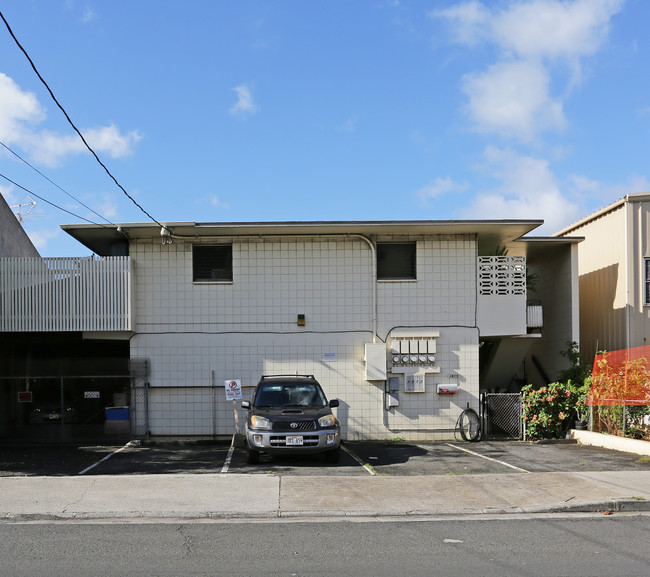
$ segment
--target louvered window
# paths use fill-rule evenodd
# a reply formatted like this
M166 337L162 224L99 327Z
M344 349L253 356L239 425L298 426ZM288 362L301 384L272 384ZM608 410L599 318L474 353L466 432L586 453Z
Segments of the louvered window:
M377 276L378 280L413 280L417 278L416 273L416 242L405 242L403 243L377 243Z
M193 282L221 282L233 280L232 252L232 245L228 244L222 244L218 245L193 245Z

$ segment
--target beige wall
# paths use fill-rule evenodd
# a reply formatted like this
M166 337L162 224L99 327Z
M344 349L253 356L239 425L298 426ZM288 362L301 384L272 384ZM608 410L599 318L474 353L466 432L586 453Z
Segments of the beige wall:
M579 247L580 292L580 322L581 350L588 359L600 350L613 350L646 345L650 336L650 307L644 304L644 259L650 257L650 196L643 194L631 195L594 218L571 230L572 235L586 237Z
M626 220L625 207L621 206L572 231L572 235L586 237L579 247L580 319L580 341L582 354L590 360L598 350L614 350L626 347L626 240L625 236Z

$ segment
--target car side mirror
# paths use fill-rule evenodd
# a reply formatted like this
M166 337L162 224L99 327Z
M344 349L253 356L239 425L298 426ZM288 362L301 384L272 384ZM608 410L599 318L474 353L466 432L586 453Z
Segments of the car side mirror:
M339 400L337 399L332 399L331 401L330 399L329 406L332 408L338 407L339 405Z
M242 400L241 403L241 407L245 409L250 409L251 405L249 400Z

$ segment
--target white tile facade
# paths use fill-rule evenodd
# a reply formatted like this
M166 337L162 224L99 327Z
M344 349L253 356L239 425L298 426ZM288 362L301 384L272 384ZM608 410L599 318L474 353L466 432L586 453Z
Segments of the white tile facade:
M340 398L341 406L335 411L343 427L344 439L388 439L398 437L413 440L453 438L453 429L460 411L468 406L478 409L478 330L476 326L476 244L472 235L378 238L382 241L417 240L417 281L377 282L377 340L390 342L391 331L401 326L440 331L436 360L441 373L426 375L426 392L405 394L402 383L399 408L384 409L384 382L367 382L364 377L364 344L373 341L373 255L367 243L357 237L239 238L201 239L204 244L233 243L233 283L192 283L192 243L175 240L173 245L161 245L159 240L131 242L130 254L135 264L136 332L131 341L131 356L150 360L149 429L153 435L194 436L230 435L234 430L233 402L226 401L223 386L225 379L241 379L246 399L261 374L289 373L315 374L329 398ZM437 395L436 383L458 383L459 394ZM297 314L305 314L306 326L297 326Z

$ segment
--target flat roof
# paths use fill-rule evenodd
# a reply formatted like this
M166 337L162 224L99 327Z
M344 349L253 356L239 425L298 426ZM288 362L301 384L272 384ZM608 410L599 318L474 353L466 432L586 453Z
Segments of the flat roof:
M466 234L477 235L480 244L487 250L513 242L543 224L543 220L412 220L408 221L297 221L275 222L161 222L176 238L190 241L206 237L242 237L346 235L360 234L365 236L388 235L448 235ZM113 225L85 224L61 224L62 229L96 254L103 256L110 255L111 244L126 239L152 239L161 237L161 227L155 223L117 223Z

